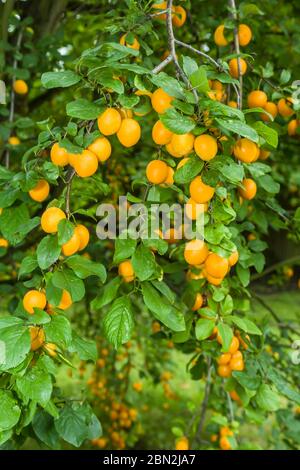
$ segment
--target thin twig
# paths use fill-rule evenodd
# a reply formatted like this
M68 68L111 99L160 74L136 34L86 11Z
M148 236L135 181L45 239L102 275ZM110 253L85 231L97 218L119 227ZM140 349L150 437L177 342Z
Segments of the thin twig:
M270 313L277 323L279 327L281 323L281 319L280 318L274 311L262 298L252 291L251 290L251 295ZM291 325L289 324L285 324L285 328L299 335L300 333L300 331L295 328Z
M19 32L17 39L16 46L16 53L14 58L13 65L14 74L12 78L11 87L10 102L9 123L12 123L14 119L15 101L15 94L13 86L14 85L15 77L15 71L17 68L18 59L17 58L23 35L23 31L22 28ZM5 164L6 168L9 168L10 160L10 153L8 149L7 149L5 153Z
M169 55L168 55L166 59L165 59L152 70L153 75L158 73L170 63L173 61L173 58L171 54Z
M261 273L253 274L255 275L251 276L251 282L259 279L276 270L281 267L289 264L293 264L297 262L300 262L300 257L299 255L284 260L276 263L271 266L270 266L267 268Z
M211 376L213 367L211 363L211 359L209 356L208 361L208 369L205 388L204 397L204 398L202 402L200 413L200 418L196 435L199 440L201 439L201 435L202 433L206 415L209 398L211 387Z
M153 13L148 15L149 18L154 18L156 17L164 14L167 13L168 10L166 9L164 10L160 10L159 12Z
M167 0L167 14L166 23L168 39L168 43L170 54L172 57L173 62L178 75L182 79L189 89L191 89L195 98L196 103L197 105L199 100L197 91L192 86L188 78L185 74L180 65L178 61L176 53L175 40L173 29L172 18L172 12L173 0Z
M210 56L204 52L195 48L194 47L175 38L175 43L190 50L196 54L197 54L205 58L213 64L218 70L222 70L222 66L214 59Z

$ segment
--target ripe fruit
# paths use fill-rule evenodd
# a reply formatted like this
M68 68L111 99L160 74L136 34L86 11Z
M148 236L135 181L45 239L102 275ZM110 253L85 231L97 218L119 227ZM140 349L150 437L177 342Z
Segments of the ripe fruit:
M80 241L78 251L82 251L88 244L90 236L88 229L84 226L84 225L80 224L76 226L74 231L76 232L79 237Z
M182 159L182 161L181 159L177 165L176 170L177 170L182 167L189 161L189 157L186 157Z
M73 166L78 176L82 177L82 178L91 176L97 171L98 167L98 159L96 155L92 152L89 150L84 150L82 153L77 156L76 162L73 163Z
M172 21L175 27L180 27L185 23L186 19L186 13L185 9L181 6L175 6L174 8L175 12L172 18Z
M211 136L207 134L203 134L195 138L194 145L194 149L196 153L202 160L207 161L211 160L212 159L216 156L218 149L217 143L215 139Z
M231 375L231 371L230 367L226 364L222 365L219 365L217 372L220 377L226 378L230 376Z
M275 119L278 113L278 109L275 103L271 102L267 102L264 107L264 110L270 114ZM271 120L270 118L267 114L263 113L261 113L260 116L263 121L267 122Z
M238 191L241 197L246 200L250 200L254 198L256 194L257 190L257 186L254 180L253 180L249 178L246 178L242 180L243 189L239 187Z
M252 32L250 28L250 27L245 24L240 24L238 28L238 38L240 46L247 46L250 42L252 38Z
M54 357L57 355L57 345L53 343L46 343L43 348L44 350L49 356Z
M175 151L175 150L171 144L171 141L170 143L166 145L166 151L172 156L176 158L181 158L182 156L183 155L179 153Z
M231 398L235 401L240 401L240 397L239 396L235 390L233 390L229 392Z
M185 244L184 254L184 258L187 263L191 265L199 265L203 263L206 259L209 253L208 248L204 241L202 240L196 239L190 241Z
M231 445L227 437L223 436L225 437L221 437L219 441L220 448L223 450L229 450L231 449Z
M142 384L143 383L138 382L134 382L132 386L135 391L140 392L141 392L143 387Z
M163 184L169 186L171 186L174 182L174 172L173 167L172 169L169 165L168 168L167 178L165 179Z
M168 175L168 165L164 162L160 160L153 160L147 165L146 170L146 175L149 182L153 184L159 184L163 183L166 179Z
M165 92L162 88L157 88L159 89L155 90L151 97L151 101L153 109L159 114L161 114L171 107L172 107L171 103L173 99L172 97Z
M259 156L259 149L256 143L253 142L246 138L240 138L235 144L233 150L235 157L242 161L246 163L251 163L257 160Z
M46 297L44 293L36 290L30 290L24 295L23 300L23 306L26 311L30 314L34 314L34 308L38 308L42 310L45 308L47 302Z
M223 353L225 354L221 354L221 355L218 359L217 361L219 365L224 365L229 363L231 359L231 354L229 353Z
M9 136L8 143L8 144L13 145L19 145L21 143L19 138L15 136L11 136L10 138Z
M238 63L238 59L236 58L234 58L229 61L229 71L231 76L235 78L238 78L239 76ZM245 60L241 58L239 59L240 63L240 74L243 75L246 73L247 69L247 64Z
M244 370L244 362L242 358L232 358L229 364L230 368L235 371L240 371Z
M294 110L291 107L292 103L292 99L287 99L283 98L278 101L277 106L279 114L283 117L289 117L293 115L294 114Z
M288 124L287 131L288 129L288 135L291 136L297 135L297 129L299 132L300 122L298 119L292 119Z
M265 160L270 156L271 152L267 150L263 149L260 148L259 159L264 160Z
M32 189L29 192L30 197L34 200L38 202L42 202L43 201L48 197L50 189L49 183L45 180L43 179L38 181L37 185Z
M74 254L79 250L80 242L80 238L78 232L77 233L75 229L72 236L67 242L62 245L62 251L65 257L66 256L70 256Z
M45 335L44 331L41 327L37 326L30 326L29 329L31 344L31 351L35 351L37 350L44 344L45 340Z
M5 248L7 248L9 245L8 241L6 239L2 238L0 238L0 247Z
M131 282L134 280L135 274L133 269L132 264L130 260L127 260L120 263L118 269L118 274L123 277L123 280L127 283Z
M176 446L175 450L189 450L189 442L187 438L183 436L184 437L179 438L176 443Z
M232 252L233 253L229 256L228 261L230 267L234 266L238 261L239 257L239 253L236 249L236 251Z
M58 146L60 145L56 142L52 147L50 152L50 156L51 160L55 165L60 166L65 166L69 164L69 156L65 148Z
M222 283L223 279L224 278L217 278L210 275L204 270L204 274L206 278L209 283L215 286L219 286Z
M260 90L255 90L251 92L250 92L247 99L249 109L250 108L254 108L259 107L264 108L267 102L267 94Z
M224 35L224 25L219 25L216 29L214 33L214 40L216 45L219 46L224 46L228 45L228 41L226 39Z
M238 350L240 344L238 338L235 336L233 336L229 349L229 353L232 354L236 353Z
M112 135L118 132L119 129L122 121L121 116L117 109L113 108L107 108L98 118L98 127L101 133L106 136L108 135Z
M222 437L229 436L233 436L233 431L231 430L226 426L222 426L220 429L220 436Z
M129 48L131 48L135 50L139 50L140 49L140 45L135 36L132 43L130 40L129 42L126 40L127 34L123 34L125 35L122 35L119 42L120 44Z
M16 94L24 95L28 93L28 86L24 80L22 80L18 79L20 80L15 80L13 84L13 88Z
M210 253L205 262L205 270L207 274L215 278L222 278L227 274L228 270L228 263L227 259L222 257L215 253Z
M214 188L202 182L201 176L197 176L190 184L189 188L190 192L190 195L193 200L198 203L205 203L211 200L214 194L215 190Z
M63 290L62 292L62 296L60 302L58 306L59 309L64 310L68 309L72 304L73 303L72 300L70 293L66 290Z
M192 311L195 311L201 308L203 304L203 296L199 293L197 293L196 296L192 309Z
M238 106L238 105L236 101L232 101L232 100L228 102L228 106L232 107L233 108L237 108Z
M56 233L58 229L58 225L60 221L66 218L66 216L64 212L59 208L55 207L51 207L47 209L46 209L42 215L41 220L41 227L44 232L49 233Z
M192 151L193 150L194 140L195 140L194 135L190 133L185 133L187 134L173 134L170 143L171 148L174 150L177 155L181 157L182 156L186 155Z
M88 150L94 153L97 157L100 162L105 162L111 155L112 148L111 147L110 141L105 137L98 137L90 146L89 144Z
M173 133L166 128L163 123L159 120L154 124L154 125L152 129L152 138L154 142L158 145L165 145L169 143L170 143Z
M136 120L130 118L126 118L122 120L121 125L117 133L117 135L118 139L123 146L128 148L134 146L139 140L141 136L141 128L139 124Z

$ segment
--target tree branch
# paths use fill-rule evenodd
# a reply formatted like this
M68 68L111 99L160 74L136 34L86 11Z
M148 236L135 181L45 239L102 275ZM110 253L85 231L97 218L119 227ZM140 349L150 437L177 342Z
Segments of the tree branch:
M176 53L175 40L173 29L172 20L172 12L173 0L167 0L167 5L166 24L167 30L168 40L168 44L173 63L177 72L178 76L182 78L182 79L189 89L191 89L195 98L197 104L199 100L197 91L192 86L188 78L185 74L180 65L178 61Z
M171 54L170 55L154 68L152 71L153 74L157 74L158 73L170 63L173 61L173 58Z
M214 59L210 56L204 52L195 48L194 47L175 38L175 44L177 44L180 46L184 47L201 56L205 58L213 64L218 70L222 70L222 66Z
M208 369L205 388L204 397L201 406L200 413L200 417L197 432L195 438L199 440L201 440L201 436L203 429L204 424L208 405L209 398L211 387L211 376L213 367L211 358L209 356L207 364Z

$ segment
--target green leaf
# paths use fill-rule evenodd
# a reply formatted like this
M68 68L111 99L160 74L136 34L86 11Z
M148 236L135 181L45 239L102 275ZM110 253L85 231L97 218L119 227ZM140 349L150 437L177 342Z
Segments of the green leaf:
M215 120L219 125L225 129L229 130L229 131L247 138L252 141L257 143L259 142L259 138L258 134L255 129L254 129L248 125L246 123L231 119L223 120L225 119L216 118Z
M290 400L297 403L299 406L300 404L300 392L290 386L285 377L281 375L281 373L273 368L268 368L267 375L269 380L271 380L275 385L278 390L280 390L281 394L285 396Z
M233 309L233 300L231 296L232 295L226 295L225 299L221 301L220 308L221 306L222 315L226 316L231 314L231 313Z
M0 430L2 431L7 430L11 428L17 424L21 415L21 410L17 401L13 396L12 392L0 389L0 401L1 405L0 412Z
M203 161L198 158L200 157L195 156L191 156L188 160L184 165L175 172L174 179L177 184L184 184L188 183L194 179L201 171L204 165Z
M257 390L261 383L261 378L256 372L255 375L251 374L246 371L241 372L235 371L233 372L233 376L238 382L238 383L246 389L253 390Z
M279 409L281 404L280 395L272 389L269 385L265 384L262 384L259 388L257 393L255 397L257 405L261 408L267 411L275 411Z
M167 298L162 296L149 282L144 282L142 285L142 292L145 304L158 320L172 330L176 332L185 330L185 322L183 314L178 310L169 302Z
M69 320L65 316L61 315L51 315L51 322L45 325L44 324L44 329L46 337L47 342L55 343L63 348L68 347L72 340L72 335L71 326Z
M37 367L33 367L27 370L25 375L16 379L16 384L18 391L24 399L28 400L32 400L37 402L43 406L50 400L52 392L52 383L51 378L49 374L43 370Z
M81 337L75 332L73 332L72 338L72 342L69 347L68 350L71 352L76 352L81 360L86 360L86 361L90 360L94 362L96 361L98 356L97 347L95 341L85 339Z
M190 81L193 86L197 91L205 93L206 92L210 90L208 79L207 80L206 66L201 66L189 76L190 80Z
M247 268L243 268L239 263L236 267L236 272L239 279L244 287L245 287L249 284L250 280L250 270Z
M277 148L278 144L278 135L277 131L273 128L265 124L260 121L258 121L253 124L253 127L261 137L265 140L267 144L274 148Z
M135 275L139 278L140 281L144 281L150 278L155 272L157 267L154 254L150 249L141 244L135 251L132 257L132 264Z
M93 261L83 257L79 255L74 255L74 256L67 258L66 262L68 265L80 279L84 279L92 275L98 276L103 284L106 280L106 271L104 265L97 262L93 262Z
M128 342L131 337L132 332L134 324L132 309L130 299L126 295L115 300L108 312L106 314L103 321L104 332L107 339L116 349L122 344Z
M6 208L11 206L16 200L20 195L20 193L19 189L8 189L10 190L5 190L0 192L0 207L2 208Z
M97 297L92 300L91 305L92 310L96 311L104 306L108 304L113 300L114 300L117 294L119 288L121 284L121 278L119 277L115 277L108 283L104 286L101 292Z
M222 351L224 352L228 352L233 336L233 332L231 328L231 327L224 323L219 323L217 329L218 327L218 332L221 338L222 344Z
M25 274L28 274L35 270L38 266L36 255L30 255L23 258L23 259L20 266L18 274L18 278Z
M231 163L223 165L219 168L222 173L222 177L223 176L230 182L235 184L241 181L244 177L244 167L238 163L232 162Z
M64 268L60 271L55 271L52 278L52 282L54 286L60 289L65 289L70 293L72 300L76 302L80 300L84 297L85 293L85 289L83 281L74 274L72 270Z
M81 77L75 73L71 71L61 71L59 72L49 72L43 73L41 77L41 81L43 86L48 89L60 87L68 87L73 85L77 83L81 80Z
M78 99L67 103L66 108L66 114L71 117L76 118L83 120L93 120L97 118L103 111L103 107L85 99Z
M64 439L67 442L75 446L75 447L79 447L87 437L88 431L86 420L86 416L82 408L82 404L78 403L67 403L62 409L60 413L59 418L54 421L56 430L60 437Z
M275 181L274 180L270 175L265 175L260 177L259 176L258 182L261 187L268 192L272 194L274 194L279 193L280 189L280 184Z
M120 262L125 260L131 257L134 252L136 248L137 240L133 239L128 236L128 238L117 238L115 241L115 249L114 253L113 262L115 264L119 264Z
M160 119L166 128L176 134L183 134L191 132L196 126L196 122L192 118L185 116L181 114L173 108L168 108L164 113L160 115Z
M189 78L193 73L197 71L198 67L198 66L197 62L193 59L187 56L182 56L183 68L184 71Z
M68 220L64 219L59 222L58 227L58 243L60 246L66 243L70 240L73 235L74 231L74 227L72 223Z
M45 324L50 322L51 321L51 317L46 311L36 308L34 309L34 314L30 315L28 319L28 322L32 324L39 325Z
M235 316L231 316L229 317L228 317L233 323L237 325L238 328L246 332L247 333L255 335L262 335L262 333L260 329L250 320L246 318L242 318Z
M197 320L196 324L195 331L196 338L200 341L205 339L209 337L212 333L215 326L215 322L213 320L201 318L202 319Z
M0 343L1 347L0 360L0 370L7 370L15 367L22 363L30 350L30 339L28 327L24 326L24 322L20 319L15 317L4 317L0 319Z
M54 421L53 417L43 410L38 410L33 419L32 426L35 433L39 440L49 447L53 449L59 447L59 435L56 430L54 425Z
M53 235L49 235L44 237L38 245L36 250L37 256L37 261L40 268L44 270L48 268L56 262L59 257L61 252L61 248L58 244L57 237Z
M164 72L160 72L160 73L156 75L152 75L150 78L151 82L153 83L158 87L160 87L167 93L171 96L176 98L183 99L185 95L181 86L177 80Z

